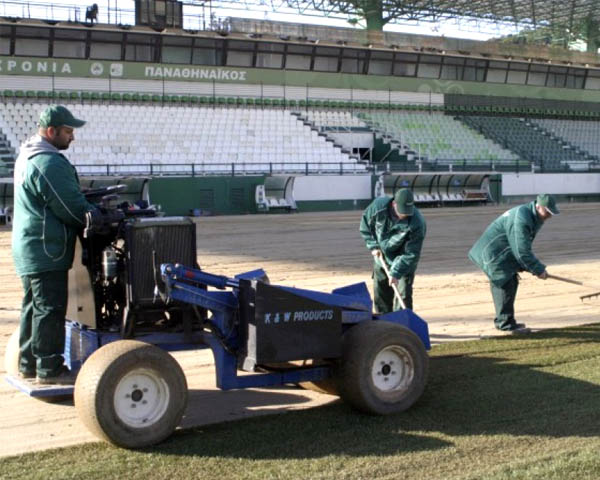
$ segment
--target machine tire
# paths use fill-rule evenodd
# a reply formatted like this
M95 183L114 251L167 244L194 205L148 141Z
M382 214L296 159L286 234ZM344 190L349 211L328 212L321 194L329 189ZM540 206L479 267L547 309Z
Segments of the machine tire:
M143 342L132 340L119 340L102 347L91 355L81 368L75 385L74 400L79 417L87 428L96 436L118 446L128 448L139 448L156 444L170 436L182 419L187 403L187 382L181 367L171 355L157 347Z
M5 349L4 362L4 367L5 371L8 375L17 376L19 372L19 368L20 348L19 343L20 327L16 327L16 328L11 335L8 341Z
M338 375L341 398L355 408L366 413L382 415L404 411L414 404L422 395L427 381L429 366L429 359L423 344L413 332L399 325L383 321L367 321L349 329L344 335L342 358Z

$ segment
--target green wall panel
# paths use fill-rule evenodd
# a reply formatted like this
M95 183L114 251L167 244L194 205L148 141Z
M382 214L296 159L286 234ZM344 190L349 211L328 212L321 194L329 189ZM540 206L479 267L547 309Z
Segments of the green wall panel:
M325 200L323 201L297 201L298 212L308 212L331 211L364 210L372 200Z
M152 203L160 205L162 210L168 215L189 215L192 210L199 209L203 212L217 215L257 213L255 201L255 186L264 184L265 176L253 176L251 177L195 177L155 178L150 181L150 198Z

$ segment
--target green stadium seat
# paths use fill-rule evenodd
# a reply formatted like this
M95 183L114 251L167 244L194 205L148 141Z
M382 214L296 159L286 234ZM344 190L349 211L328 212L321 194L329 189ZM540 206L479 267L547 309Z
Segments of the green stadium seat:
M102 97L101 96L99 92L92 92L91 95L91 99L94 100L98 100Z
M194 95L190 97L190 100L192 104L198 104L200 102L200 98L198 96Z
M207 100L209 104L213 104L217 103L217 99L213 96L209 96L208 98L207 96Z
M263 101L263 105L267 106L271 106L273 102L272 99L268 98L264 98Z
M80 95L78 91L73 91L69 93L69 98L72 100L76 100L80 99Z
M17 90L14 92L14 96L18 98L22 98L26 97L26 95L25 91L21 90Z
M282 105L282 101L279 99L272 99L271 103L273 107L274 106L280 106Z
M36 97L39 99L43 99L47 98L47 92L42 90L38 90L36 93Z
M227 97L227 104L230 105L235 105L236 103L236 98L234 97Z
M36 98L36 92L32 90L28 90L27 92L26 90L26 97L29 98Z
M255 99L253 98L247 98L246 101L246 105L255 105Z
M295 100L293 99L289 99L291 100L287 100L287 106L288 106L292 108L297 106L298 102Z
M69 93L65 91L60 91L58 94L58 98L62 100L67 99L69 99Z
M191 100L190 96L186 95L181 95L180 98L181 103L185 103L187 104L191 102Z
M153 103L157 103L162 102L162 96L157 94L153 94L151 98L151 99Z
M301 107L306 107L307 105L307 101L303 99L302 99L298 101L298 105Z
M257 105L263 105L263 98L255 98L254 100L254 104Z
M226 104L226 98L224 97L217 97L217 102L215 102L219 105L223 105Z
M131 94L127 93L123 93L122 96L122 100L125 101L131 101Z
M208 97L202 96L203 97L199 97L199 102L202 104L207 104L208 102Z
M178 95L170 95L170 102L173 103L180 103L181 101L181 97Z
M83 100L90 100L91 98L91 93L86 91L82 91L81 93L80 91L80 98Z
M141 100L145 102L151 101L152 99L151 95L149 94L142 94L141 96Z
M135 93L131 94L131 101L136 102L140 101L141 99L141 95L138 93Z

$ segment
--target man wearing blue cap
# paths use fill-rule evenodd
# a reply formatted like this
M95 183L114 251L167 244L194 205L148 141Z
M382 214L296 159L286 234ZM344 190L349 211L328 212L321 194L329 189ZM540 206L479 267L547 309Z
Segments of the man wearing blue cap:
M22 378L37 378L39 384L64 384L73 383L73 379L63 364L65 333L64 325L67 303L68 271L72 265L77 234L84 228L86 212L94 208L81 193L78 176L75 169L60 151L66 150L74 139L74 129L83 126L85 122L74 117L68 109L63 106L51 105L40 114L38 132L21 146L14 170L14 210L12 240L12 250L16 271L22 282L24 293L20 323L20 352L19 371Z
M374 200L364 211L360 225L360 233L374 258L373 274L374 302L377 313L386 313L400 309L399 302L395 298L392 284L396 284L406 307L412 309L412 294L414 278L426 232L426 223L421 213L414 205L413 193L407 187L397 191L393 198L387 197L381 197ZM390 280L380 262L386 262L389 267L391 278Z
M497 329L513 333L526 333L530 331L523 323L517 323L514 317L514 307L519 281L518 272L527 271L543 280L547 278L546 266L539 261L532 252L532 242L546 220L560 213L553 196L545 194L539 194L535 201L510 209L491 223L469 252L469 258L482 269L489 279L496 313L494 324Z

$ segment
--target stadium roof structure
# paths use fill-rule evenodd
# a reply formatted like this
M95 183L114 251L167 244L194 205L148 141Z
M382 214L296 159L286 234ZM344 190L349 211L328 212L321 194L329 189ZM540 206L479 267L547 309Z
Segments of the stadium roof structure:
M596 0L414 0L410 1L398 0L310 0L306 1L300 0L185 0L184 3L236 9L254 10L267 8L279 13L298 13L306 15L323 14L334 17L346 17L353 14L357 4L361 4L363 11L370 4L383 7L384 17L391 17L391 23L418 21L436 22L448 19L458 18L478 20L507 24L511 23L523 26L547 26L558 25L571 27L586 19L600 20L600 1Z

